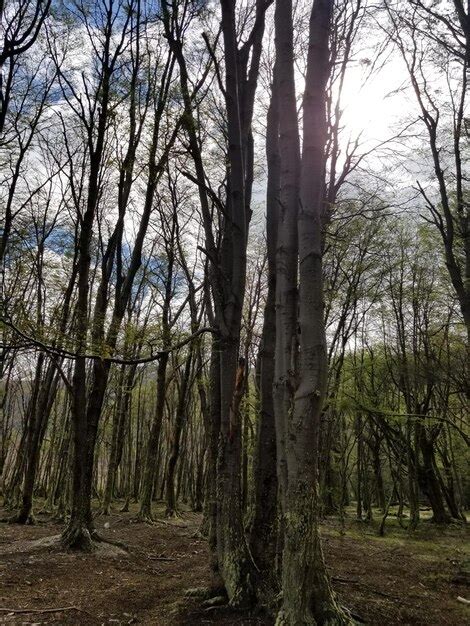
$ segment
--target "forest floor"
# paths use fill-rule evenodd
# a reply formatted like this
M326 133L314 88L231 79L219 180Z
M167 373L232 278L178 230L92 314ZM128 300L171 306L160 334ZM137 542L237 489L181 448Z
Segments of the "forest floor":
M187 511L177 520L164 520L163 507L156 505L157 523L150 525L135 522L135 511L96 517L96 526L103 537L126 543L127 552L116 548L89 554L60 552L41 539L60 534L62 526L40 515L35 526L0 525L0 623L78 625L82 626L140 624L155 626L222 624L270 625L273 621L266 617L238 613L226 608L203 608L200 599L187 594L187 590L210 585L208 550L205 542L197 533L202 516ZM452 626L470 624L470 606L458 601L458 597L470 599L470 535L467 529L457 525L442 530L425 521L411 537L391 517L384 537L377 536L377 525L354 522L351 513L342 532L338 520L328 518L322 525L325 556L340 601L365 623L372 625L411 624L415 625ZM7 514L0 509L0 518Z

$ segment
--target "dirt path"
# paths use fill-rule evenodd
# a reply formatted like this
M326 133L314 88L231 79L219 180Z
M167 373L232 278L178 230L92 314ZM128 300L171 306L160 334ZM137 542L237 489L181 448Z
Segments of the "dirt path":
M205 624L272 624L270 619L231 612L226 609L204 609L197 598L186 596L186 590L210 585L210 576L206 543L197 534L201 516L186 512L181 520L160 522L153 526L133 522L131 514L115 514L107 518L98 517L97 526L103 536L126 543L130 551L111 549L101 553L82 555L60 552L47 545L29 542L59 534L62 526L49 522L27 527L0 524L0 609L68 609L58 612L12 613L0 611L0 623L33 624L95 625L108 624L122 625L135 623L155 626ZM470 608L457 601L457 596L470 597L469 586L458 580L457 573L468 548L468 539L464 529L456 528L441 535L433 531L433 536L425 541L420 537L409 539L403 533L393 532L384 539L376 537L370 528L351 526L342 538L334 521L324 525L325 552L341 602L369 624L424 624L456 626L470 623Z

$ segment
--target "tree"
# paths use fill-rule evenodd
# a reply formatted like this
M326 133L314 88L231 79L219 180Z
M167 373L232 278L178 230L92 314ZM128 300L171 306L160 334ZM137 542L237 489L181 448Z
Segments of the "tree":
M298 366L295 370L295 383L292 408L287 415L285 450L287 470L287 485L284 510L284 545L282 569L282 609L277 621L281 624L312 623L348 623L348 619L342 612L334 598L327 575L318 533L318 473L320 418L327 380L327 363L324 310L322 255L322 217L325 212L325 149L327 140L326 91L330 69L329 40L334 3L329 0L315 0L312 7L309 29L309 45L303 104L303 135L297 221L299 285L297 328L299 347ZM282 241L281 226L278 241Z
M271 580L276 567L278 524L278 488L277 465L277 447L273 389L275 370L276 330L276 256L279 204L280 169L279 122L279 101L276 66L273 71L269 108L267 114L266 143L267 177L266 206L267 289L266 299L264 311L261 342L258 357L259 414L257 426L254 460L255 487L253 520L250 535L250 549L259 570L261 579L259 587L267 586L269 591L278 586Z
M241 458L241 434L239 410L243 385L244 366L238 356L246 274L246 252L251 211L250 206L253 177L253 141L251 127L264 28L264 15L270 3L257 0L252 27L244 43L239 47L236 29L236 0L221 0L221 24L224 46L225 84L221 85L225 102L227 149L227 191L224 205L218 207L222 212L222 228L219 235L220 247L216 246L208 196L215 197L208 190L193 107L188 96L186 63L182 51L181 28L178 24L178 2L166 3L165 19L167 36L174 48L179 50L178 59L191 155L194 162L210 269L211 288L214 305L214 322L218 333L214 348L220 354L214 359L213 376L210 402L213 419L210 452L215 453L215 442L219 441L215 480L217 485L217 508L213 508L211 536L217 564L231 602L243 605L252 602L253 590L249 581L251 565L244 535L241 502L240 478ZM210 466L216 467L213 459Z
M435 193L420 180L416 183L430 217L426 217L436 228L441 238L447 269L458 300L467 333L467 342L470 342L470 211L465 182L469 156L468 151L469 130L466 117L470 55L470 14L461 0L456 0L441 8L430 2L415 0L410 2L411 8L385 3L391 26L389 34L403 58L418 107L420 118L427 133L428 151L433 181L437 188ZM440 99L441 87L447 90L446 100ZM437 77L440 82L439 88L431 88Z

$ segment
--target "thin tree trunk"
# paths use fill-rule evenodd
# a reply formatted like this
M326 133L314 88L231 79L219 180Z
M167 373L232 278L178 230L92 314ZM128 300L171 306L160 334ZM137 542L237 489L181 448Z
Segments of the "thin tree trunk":
M116 414L114 418L110 455L109 459L103 505L103 513L108 516L111 503L114 493L115 480L117 471L121 462L125 434L127 430L127 423L129 419L129 412L130 402L137 366L132 364L126 376L124 374L124 366L118 383L120 387Z
M274 369L276 338L276 313L275 309L276 289L276 254L280 175L278 86L274 77L272 88L271 100L267 117L266 152L268 167L268 175L266 205L267 252L268 270L268 290L265 308L259 359L259 383L260 411L257 425L254 470L255 483L254 490L253 519L250 536L250 549L259 574L259 588L263 585L276 588L274 581L276 566L277 528L277 492L278 488L276 446L276 434L273 395Z
M165 402L166 373L168 361L168 355L164 354L158 363L157 376L156 402L155 411L147 444L142 479L140 502L139 517L144 520L152 520L151 504L158 457L158 449L164 413Z
M24 524L28 522L34 522L33 509L33 494L36 480L36 476L41 448L45 433L49 416L52 409L58 386L58 379L59 375L54 364L50 363L46 371L44 379L42 383L37 402L34 408L34 416L30 425L30 429L28 445L28 455L26 465L21 508L16 519L18 523Z
M194 343L189 347L189 353L186 357L185 366L183 374L176 412L172 438L171 439L171 449L169 455L166 479L166 490L167 500L166 517L172 517L177 515L177 504L175 494L175 472L180 450L180 445L181 435L186 417L186 413L188 409L188 397L192 364L192 360L194 348Z

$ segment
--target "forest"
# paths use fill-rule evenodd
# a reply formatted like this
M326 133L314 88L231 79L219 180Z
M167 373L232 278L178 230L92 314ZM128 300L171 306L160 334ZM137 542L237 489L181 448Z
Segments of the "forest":
M169 625L198 624L306 626L409 624L456 626L470 623L470 8L467 0L0 0L0 623L86 625L123 624Z

